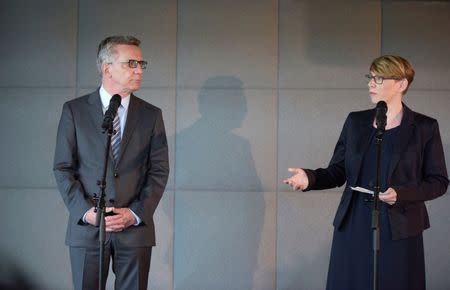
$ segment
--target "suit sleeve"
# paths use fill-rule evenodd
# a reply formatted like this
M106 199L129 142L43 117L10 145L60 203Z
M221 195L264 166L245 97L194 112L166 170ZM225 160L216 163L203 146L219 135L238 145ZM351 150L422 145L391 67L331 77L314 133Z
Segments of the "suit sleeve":
M405 184L399 185L393 185L390 187L394 188L397 193L398 202L425 201L434 199L442 195L446 192L449 182L446 167L442 143L439 131L439 127L437 121L434 121L431 125L426 127L424 130L431 131L431 136L425 144L423 152L423 160L421 174L421 180L412 180Z
M161 110L158 110L154 127L150 143L150 150L147 162L147 171L144 183L138 197L139 198L130 204L130 209L146 223L150 222L157 207L163 195L168 178L169 172L169 163L167 139Z
M345 162L346 142L347 134L349 123L350 115L346 120L343 128L334 150L334 152L330 162L327 168L319 168L315 170L308 169L304 169L308 177L309 185L304 191L313 190L319 190L332 188L342 186L346 181Z
M62 113L58 128L53 169L59 191L67 208L72 216L82 218L85 212L93 206L93 201L89 200L80 181L79 182L76 133L73 115L69 104L65 103L63 107Z

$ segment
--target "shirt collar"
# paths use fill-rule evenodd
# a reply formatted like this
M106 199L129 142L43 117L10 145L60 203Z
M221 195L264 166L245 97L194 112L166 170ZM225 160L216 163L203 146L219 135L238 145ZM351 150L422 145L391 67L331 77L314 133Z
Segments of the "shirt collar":
M104 89L103 84L100 88L99 92L103 108L104 112L105 111L108 109L110 101L112 97L105 89ZM129 95L125 97L122 97L121 102L121 106L126 110L128 110L128 108L130 100L130 95Z

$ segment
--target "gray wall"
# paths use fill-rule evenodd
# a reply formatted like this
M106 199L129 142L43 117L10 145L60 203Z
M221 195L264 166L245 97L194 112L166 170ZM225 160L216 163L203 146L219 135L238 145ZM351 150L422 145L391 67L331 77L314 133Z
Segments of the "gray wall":
M303 193L293 192L281 182L291 166L316 167L327 164L348 111L370 108L364 76L371 60L380 54L393 53L403 55L416 67L416 78L405 100L411 108L434 117L439 121L448 164L450 157L450 3L442 1L304 1L284 0L180 1L171 0L135 1L1 0L0 5L0 33L3 37L0 53L0 111L2 139L0 147L0 193L2 200L0 214L0 272L9 274L20 268L30 280L45 289L71 289L71 280L68 251L64 244L67 213L55 185L52 168L57 124L63 102L95 89L99 83L95 65L96 46L101 39L110 34L133 34L142 39L144 56L151 61L139 96L163 109L169 141L172 172L166 192L156 214L158 244L154 251L150 279L150 289L208 290L323 289L326 279L332 230L331 223L342 189ZM450 198L448 194L428 204L432 226L425 234L428 290L450 289L449 212Z

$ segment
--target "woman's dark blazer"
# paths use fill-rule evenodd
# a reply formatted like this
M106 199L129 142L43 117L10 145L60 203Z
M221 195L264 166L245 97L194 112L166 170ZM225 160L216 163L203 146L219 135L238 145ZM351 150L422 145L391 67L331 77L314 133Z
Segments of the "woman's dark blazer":
M387 185L397 191L397 202L388 208L392 239L396 240L418 235L430 227L428 214L424 202L439 197L445 193L449 183L438 124L436 120L413 111L403 104L403 115L397 140L394 146L392 159L390 160ZM369 145L375 113L375 109L350 113L346 120L328 167L314 170L305 169L310 183L306 190L317 190L338 187L347 182L333 224L336 228L340 228L349 209L354 192L349 186L357 186L358 177L363 159Z

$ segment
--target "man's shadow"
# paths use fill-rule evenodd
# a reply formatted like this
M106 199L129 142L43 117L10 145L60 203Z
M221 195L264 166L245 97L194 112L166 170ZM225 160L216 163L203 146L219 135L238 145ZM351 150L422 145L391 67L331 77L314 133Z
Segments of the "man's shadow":
M257 269L257 259L265 212L265 203L260 180L258 177L249 142L244 138L236 134L235 129L240 128L247 113L247 104L241 80L231 76L217 76L207 80L201 89L198 98L199 119L190 126L179 132L176 137L176 166L175 237L175 289L206 289L253 289L254 276Z

